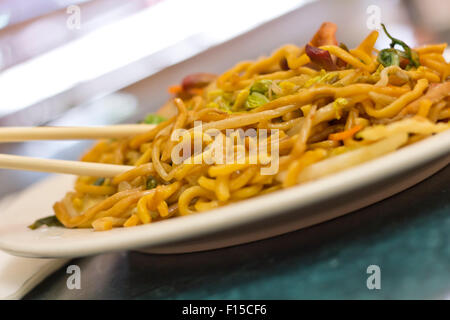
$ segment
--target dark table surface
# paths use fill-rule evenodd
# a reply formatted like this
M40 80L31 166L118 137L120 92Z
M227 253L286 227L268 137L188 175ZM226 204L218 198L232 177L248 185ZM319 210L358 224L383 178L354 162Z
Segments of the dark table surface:
M120 252L76 259L69 263L79 265L81 271L81 290L68 290L66 284L67 278L66 267L62 268L39 285L24 298L29 299L336 299L417 299L450 299L450 165L436 174L415 186L383 201L334 220L302 230L254 243L200 253L169 255L155 255L136 252ZM368 277L367 270L368 265L378 265L381 271L381 290L368 290L366 283Z

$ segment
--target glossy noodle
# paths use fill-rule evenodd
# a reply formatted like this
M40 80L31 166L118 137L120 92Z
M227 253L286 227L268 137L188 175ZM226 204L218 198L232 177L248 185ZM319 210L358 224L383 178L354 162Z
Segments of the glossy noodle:
M241 62L218 76L205 73L194 74L185 78L181 84L168 88L174 96L157 114L150 116L149 121L156 123L155 128L143 134L123 139L100 141L80 159L91 162L133 165L134 169L112 178L78 177L73 190L54 205L55 216L65 227L107 230L117 227L132 227L205 211L314 180L373 159L430 136L449 129L450 66L442 56L446 44L431 45L413 49L393 37L391 47L380 51L373 49L379 34L374 30L355 49L349 49L335 40L336 25L325 22L308 45L300 47L290 44L275 51L271 56L252 61ZM210 147L219 139L225 145L230 141L234 161L225 161L229 148L223 147L224 152ZM195 130L195 123L202 123L202 131ZM277 170L270 172L275 160ZM181 157L180 161L174 161L174 154ZM191 154L186 156L182 150L190 150ZM240 132L251 132L243 137Z

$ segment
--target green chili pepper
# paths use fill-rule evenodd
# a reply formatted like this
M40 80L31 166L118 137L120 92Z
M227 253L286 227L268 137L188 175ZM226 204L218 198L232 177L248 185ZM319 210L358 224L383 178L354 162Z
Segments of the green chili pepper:
M386 67L395 65L399 67L400 59L397 50L393 49L384 49L380 51L378 56L377 59L382 65Z
M385 25L381 24L384 31L388 37L391 41L389 49L385 49L381 50L377 58L377 59L384 67L395 65L399 66L404 58L407 63L404 67L407 69L420 66L419 58L417 52L414 51L404 42L391 36L386 29ZM393 49L397 45L402 47L404 51Z
M156 114L148 114L145 118L143 122L147 124L158 124L167 120L166 118L160 115Z
M34 230L44 225L49 226L63 226L63 224L58 220L56 216L47 216L49 217L42 218L35 221L32 225L31 225L27 227L33 230Z

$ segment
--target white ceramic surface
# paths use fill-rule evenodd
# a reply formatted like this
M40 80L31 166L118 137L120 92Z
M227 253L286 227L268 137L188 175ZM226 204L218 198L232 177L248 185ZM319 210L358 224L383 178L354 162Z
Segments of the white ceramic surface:
M171 219L157 223L131 228L120 228L105 232L94 232L88 229L41 228L34 231L25 228L37 218L52 214L51 205L70 188L74 177L66 176L54 176L29 188L17 196L15 202L9 205L7 211L2 213L2 222L0 226L0 249L15 255L30 257L69 257L90 255L109 251L145 248L146 252L163 253L188 252L222 247L261 239L288 232L329 220L380 200L407 188L432 174L449 163L450 157L450 130L424 140L382 157L322 179L291 188L237 203L204 213Z

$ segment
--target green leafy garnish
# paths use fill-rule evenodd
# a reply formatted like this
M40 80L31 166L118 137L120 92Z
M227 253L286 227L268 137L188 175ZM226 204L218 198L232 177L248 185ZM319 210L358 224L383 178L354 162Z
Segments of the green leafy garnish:
M99 178L93 183L93 185L98 186L104 185L102 184L105 182L105 178Z
M404 42L391 36L386 29L385 25L381 24L382 28L389 39L391 39L390 48L384 49L379 52L377 59L384 67L393 66L399 66L407 70L412 67L419 67L420 65L418 54L414 51ZM394 48L397 44L402 47L404 51L398 50Z
M245 103L245 107L248 109L253 109L265 104L269 102L269 99L264 95L258 92L252 92L248 97Z
M143 122L146 124L158 124L167 120L168 119L160 115L156 114L148 114L145 118Z
M147 180L147 185L146 183L147 190L152 189L157 187L158 183L156 179L152 176L149 176Z
M254 83L250 88L250 93L257 92L262 94L266 94L269 90L272 83L272 81L270 80L259 80L255 82Z
M32 225L31 225L27 227L33 230L34 230L44 225L51 227L52 226L56 226L60 227L64 225L58 220L56 216L47 216L49 217L42 218L35 221Z

